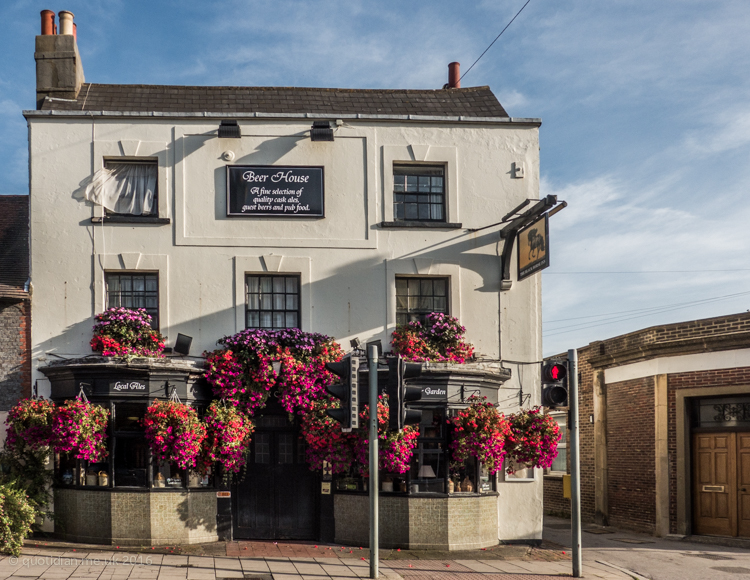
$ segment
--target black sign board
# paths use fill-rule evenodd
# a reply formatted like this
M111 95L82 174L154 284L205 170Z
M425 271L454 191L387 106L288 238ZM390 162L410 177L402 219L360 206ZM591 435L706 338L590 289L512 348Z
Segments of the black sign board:
M549 250L549 240L548 215L545 213L538 219L518 232L518 279L519 281L549 266L550 265Z
M129 394L135 394L148 395L149 391L149 384L147 380L141 380L129 378L125 378L121 380L110 380L108 384L110 393Z
M443 401L447 400L447 386L435 386L423 385L422 388L422 394L421 401Z
M323 167L286 166L227 166L227 216L254 217L324 217L324 182Z

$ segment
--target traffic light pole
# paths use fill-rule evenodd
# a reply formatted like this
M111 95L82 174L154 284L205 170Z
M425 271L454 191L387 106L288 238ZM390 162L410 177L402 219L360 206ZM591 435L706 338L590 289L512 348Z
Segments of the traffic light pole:
M378 362L377 345L368 345L369 388L369 473L370 519L370 539L369 543L370 553L370 578L377 579L379 574L379 539L378 470Z
M581 526L581 497L580 474L579 419L578 400L578 372L577 367L578 361L577 350L573 349L568 351L569 403L570 458L571 476L571 527L572 569L573 577L578 578L582 577Z

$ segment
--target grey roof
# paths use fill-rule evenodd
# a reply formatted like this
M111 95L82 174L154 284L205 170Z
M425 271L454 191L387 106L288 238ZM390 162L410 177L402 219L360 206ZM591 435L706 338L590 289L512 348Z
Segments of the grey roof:
M457 89L421 90L343 89L276 87L234 87L83 84L76 100L51 99L47 97L40 108L44 111L90 111L187 113L191 112L234 113L265 113L335 115L339 114L392 115L412 115L446 117L509 117L488 86Z

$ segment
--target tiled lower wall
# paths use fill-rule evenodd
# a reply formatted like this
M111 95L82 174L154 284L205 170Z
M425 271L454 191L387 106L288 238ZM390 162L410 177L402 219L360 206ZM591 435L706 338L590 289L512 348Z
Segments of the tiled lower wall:
M216 494L208 491L168 493L142 493L111 491L95 491L68 489L56 489L55 494L55 531L65 540L92 543L127 545L165 545L181 543L200 543L217 541L216 520Z
M444 550L474 549L498 544L498 524L497 497L493 495L488 496L423 498L413 497L394 497L380 496L379 501L379 513L380 545L384 548L398 548ZM336 541L345 544L366 546L369 542L369 497L362 495L339 494L334 499Z

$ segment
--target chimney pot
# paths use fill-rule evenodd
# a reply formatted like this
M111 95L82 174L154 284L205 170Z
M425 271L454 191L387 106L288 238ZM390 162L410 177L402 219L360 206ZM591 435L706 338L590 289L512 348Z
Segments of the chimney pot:
M55 32L55 13L50 10L41 10L41 35L53 35Z
M60 11L58 14L60 25L60 34L65 35L74 35L74 25L73 21L74 17L73 13L66 11Z
M449 69L449 78L448 87L449 89L456 88L460 88L460 63L457 62L453 62L448 65Z

